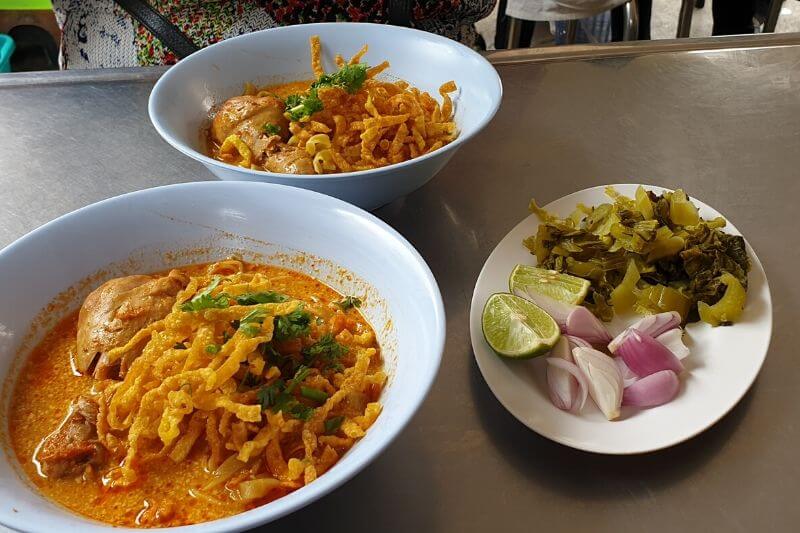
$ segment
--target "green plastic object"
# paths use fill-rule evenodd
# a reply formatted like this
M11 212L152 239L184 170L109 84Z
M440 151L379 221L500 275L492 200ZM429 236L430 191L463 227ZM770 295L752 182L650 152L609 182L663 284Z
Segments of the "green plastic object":
M14 40L9 36L5 34L0 34L0 73L9 72L11 71L11 65L10 63L12 54L15 48Z
M21 10L52 10L52 4L51 0L2 0L0 3L0 11Z

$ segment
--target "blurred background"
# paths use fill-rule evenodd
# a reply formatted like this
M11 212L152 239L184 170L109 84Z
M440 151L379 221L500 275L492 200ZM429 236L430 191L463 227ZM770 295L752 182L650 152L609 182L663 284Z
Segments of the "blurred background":
M637 11L639 28L635 40L649 37L645 30L648 6L650 11L649 38L654 40L671 39L678 37L711 37L713 27L712 0L653 0L646 2L631 2ZM512 37L511 47L538 46L551 46L563 43L560 35L566 32L567 22L536 24L532 42L520 42L520 36L501 35L496 44L498 20L502 29L504 17L524 27L530 24L523 19L514 20L513 13L535 6L538 2L534 0L510 1L502 0L497 2L490 16L476 23L477 28L487 44L487 49L509 48L508 38ZM773 15L776 33L800 32L800 2L775 0L774 6L769 0L754 0L753 5L753 34L770 30L767 20L772 9L777 11ZM612 41L611 21L613 12L607 11L595 16L578 20L577 43ZM678 35L684 3L689 8L684 15L684 34ZM717 0L719 4L728 4L729 10L735 4L741 4L740 0Z
M551 46L576 43L602 43L621 40L672 39L679 37L705 37L716 34L776 32L783 33L800 31L800 2L793 0L717 0L715 8L711 0L566 0L483 0L480 10L482 19L473 22L478 37L473 47L485 50ZM68 67L60 54L63 35L50 0L0 0L0 72L50 70ZM61 15L58 19L63 27L66 17L72 16L75 39L81 40L81 32L98 33L90 22L74 31L75 19L87 10L87 6L95 5L121 12L119 2L96 0L57 0L56 4ZM715 10L717 18L745 4L752 6L746 18L752 18L752 24L714 28ZM157 0L149 3L167 17L190 4L216 4L197 0ZM329 15L316 13L301 21L337 20ZM382 0L378 4L389 10L400 1ZM471 0L453 0L449 5L469 4ZM263 8L268 12L284 2L269 2L275 5ZM436 3L417 0L416 6ZM320 6L325 2L308 2ZM84 69L98 66L87 64ZM603 11L608 6L617 6ZM74 63L67 68L76 68Z

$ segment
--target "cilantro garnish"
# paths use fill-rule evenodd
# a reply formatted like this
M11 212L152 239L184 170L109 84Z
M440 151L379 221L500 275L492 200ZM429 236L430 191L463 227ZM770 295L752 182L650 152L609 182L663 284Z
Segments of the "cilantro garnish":
M205 289L195 295L190 301L186 302L181 305L181 310L187 312L193 312L206 309L219 308L225 308L229 306L229 299L227 295L223 293L215 297L211 297L211 292L217 287L221 280L217 275L213 280Z
M314 113L323 110L323 103L318 97L316 88L311 88L306 96L298 94L292 95L287 98L285 103L286 107L286 116L293 121L299 121L310 116Z
M279 303L287 301L289 297L283 294L271 291L265 292L247 293L234 297L239 305L252 305L268 303Z
M261 330L261 323L245 323L240 326L239 330L243 332L246 336L251 337L256 337Z
M247 388L252 388L259 385L261 382L261 377L248 371L247 371L241 381L238 388L241 390Z
M254 309L241 318L239 321L238 329L244 334L249 337L255 337L261 330L261 326L267 315L263 309Z
M320 359L326 363L326 367L330 369L336 369L341 367L338 359L348 352L348 348L335 341L332 334L328 333L320 338L315 344L303 349L303 354L307 363L311 365L315 360Z
M275 135L279 134L280 130L280 127L272 123L267 122L269 123L265 123L262 127L262 131L267 134L270 135Z
M344 65L335 73L322 76L312 84L307 94L293 94L285 99L286 115L290 120L299 121L323 109L323 104L318 95L318 89L325 87L339 87L352 94L358 91L363 85L367 78L367 72L368 66L364 64Z
M274 321L274 335L277 340L285 340L304 336L308 335L310 328L311 315L299 308L289 314L276 317Z
M271 343L263 343L259 345L259 350L262 355L270 365L276 366L280 368L286 361L287 358L278 352Z
M344 65L335 73L328 75L323 75L315 82L311 84L311 90L323 87L339 87L352 94L358 91L367 79L367 64Z
M311 369L306 366L302 365L297 369L293 378L288 383L286 388L286 392L290 393L303 381L307 378L311 371Z
M282 393L284 386L284 380L278 379L272 383L261 387L257 393L257 398L263 410L265 410L275 405L278 397Z
M310 419L314 412L314 408L308 406L299 402L295 401L282 410L285 412L288 412L289 415L300 420L307 421Z
M359 298L352 296L347 296L340 301L334 303L338 306L344 311L346 311L352 308L357 308L361 306L363 302Z

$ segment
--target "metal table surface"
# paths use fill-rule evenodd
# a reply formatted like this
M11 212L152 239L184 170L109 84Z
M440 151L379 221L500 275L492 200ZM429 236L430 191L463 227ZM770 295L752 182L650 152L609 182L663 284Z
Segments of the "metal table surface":
M448 335L443 365L430 395L407 429L385 453L348 484L305 509L268 526L270 531L306 531L322 526L331 531L661 531L790 531L800 522L797 494L800 489L800 403L793 401L800 375L793 339L800 317L797 266L800 262L800 240L791 228L797 227L800 154L800 35L779 37L675 42L492 54L505 86L505 99L496 119L427 186L376 211L416 246L437 276L446 304ZM543 439L517 422L491 395L474 362L468 333L468 310L476 276L494 245L524 216L530 195L544 203L584 187L624 180L684 188L730 216L753 245L764 264L773 290L775 321L770 355L754 387L723 420L695 439L667 450L642 456L616 457L581 453ZM133 69L101 73L58 73L0 76L0 246L59 215L113 195L166 183L213 179L204 168L170 148L152 129L145 110L150 87L161 71Z

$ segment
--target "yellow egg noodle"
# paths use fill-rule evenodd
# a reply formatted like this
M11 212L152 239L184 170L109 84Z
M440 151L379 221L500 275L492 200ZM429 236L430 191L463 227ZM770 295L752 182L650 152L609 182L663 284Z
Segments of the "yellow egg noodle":
M459 134L453 118L454 107L450 94L458 90L455 81L448 81L440 86L441 104L428 93L412 86L406 81L386 81L375 78L389 67L389 61L383 62L366 70L366 80L360 88L352 94L341 87L320 87L317 92L323 109L289 122L289 145L304 149L313 159L313 171L318 174L344 172L372 169L406 161L434 151L453 141ZM237 134L226 137L218 153L236 157L235 165L262 171L254 162L252 150ZM317 80L326 75L321 61L321 45L318 35L310 39L312 69ZM273 95L272 86L259 87L247 82L244 95L267 96ZM365 45L346 64L353 65L358 64L369 48ZM346 65L344 59L337 53L336 62L340 68Z
M236 304L236 296L271 291L272 280L260 272L244 272L239 261L226 261L208 267L207 274L191 277L185 290L181 291L169 315L141 330L126 344L107 353L112 362L139 348L142 355L134 360L122 381L110 383L102 390L97 427L100 441L109 449L120 451L124 458L120 466L109 471L104 481L111 487L125 487L137 481L139 465L155 458L167 457L176 462L185 461L197 442L205 442L207 468L214 472L216 481L248 468L252 476L240 484L239 492L260 494L278 485L293 489L310 482L330 468L374 422L382 410L379 402L364 403L364 391L373 384L381 388L387 379L382 369L369 373L370 362L379 357L371 330L358 336L344 328L337 336L337 340L348 340L354 363L326 376L311 367L301 382L329 394L306 420L290 417L283 411L266 410L259 401L257 390L242 387L245 372L262 377L266 386L294 376L282 376L280 367L270 364L260 348L274 339L274 320L302 309L309 303L295 299L274 303ZM225 299L230 305L187 312L185 305L200 295L215 300ZM326 431L326 420L333 411L344 414L339 435ZM240 327L230 336L230 323L243 324L253 315L263 320L247 323L248 329ZM351 408L336 410L345 404Z

